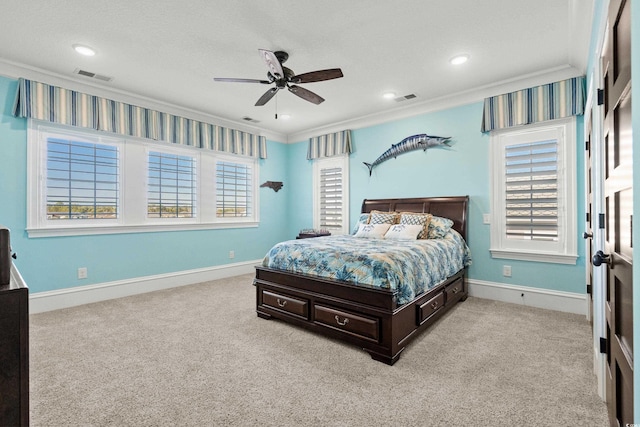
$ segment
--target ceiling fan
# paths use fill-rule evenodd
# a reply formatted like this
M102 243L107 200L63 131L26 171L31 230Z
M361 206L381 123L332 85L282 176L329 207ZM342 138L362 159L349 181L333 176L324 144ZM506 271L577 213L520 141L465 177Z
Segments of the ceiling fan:
M236 78L214 78L214 81L225 82L237 82L270 84L275 83L275 87L271 88L260 97L254 106L261 106L265 104L281 89L287 88L289 91L303 99L317 105L325 100L315 93L297 85L297 84L323 81L344 77L340 68L321 70L296 75L292 70L281 65L289 58L288 52L280 51L272 52L268 50L259 49L260 55L264 61L268 69L267 80L248 79Z

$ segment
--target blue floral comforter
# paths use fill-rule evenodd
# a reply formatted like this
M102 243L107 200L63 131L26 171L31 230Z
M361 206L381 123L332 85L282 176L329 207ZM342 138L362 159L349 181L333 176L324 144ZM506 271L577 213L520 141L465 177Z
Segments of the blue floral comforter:
M262 263L264 267L296 273L315 276L380 288L398 290L398 304L402 305L412 300L418 295L435 286L464 267L471 264L470 251L460 234L451 230L443 239L404 240L392 240L357 238L351 235L341 236L331 236L287 241L276 244L266 255Z

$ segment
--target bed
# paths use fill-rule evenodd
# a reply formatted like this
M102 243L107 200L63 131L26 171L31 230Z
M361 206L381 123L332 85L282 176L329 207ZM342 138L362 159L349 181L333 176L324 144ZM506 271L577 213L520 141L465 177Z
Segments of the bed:
M369 353L373 359L392 365L398 360L405 347L418 335L459 302L468 298L464 265L445 273L446 277L438 279L436 283L427 284L424 270L413 275L405 274L395 278L397 285L383 285L354 277L350 274L327 277L306 271L302 266L299 272L282 270L268 266L271 257L276 257L279 253L278 244L266 256L262 266L257 266L254 282L256 289L256 310L259 317L267 319L275 318L360 347ZM381 199L364 199L361 212L386 211L426 213L450 219L453 223L451 228L466 241L467 237L467 224L468 196L449 197ZM315 245L334 249L340 239L365 240L348 237L331 236L310 239L303 246L299 240L296 248ZM335 257L347 252L351 249L337 249ZM439 242L426 242L421 245L432 245ZM405 277L418 278L412 281ZM414 252L422 251L418 247ZM394 246L400 251L401 246Z

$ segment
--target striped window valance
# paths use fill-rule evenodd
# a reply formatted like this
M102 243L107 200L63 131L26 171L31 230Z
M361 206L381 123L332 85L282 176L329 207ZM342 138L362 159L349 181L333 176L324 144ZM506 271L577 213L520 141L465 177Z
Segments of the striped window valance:
M557 82L487 98L484 101L484 107L481 131L486 132L494 130L540 122L583 114L585 101L585 78L581 76Z
M30 118L66 125L89 128L96 130L143 138L258 158L267 158L266 137L249 133L125 103L21 78L19 83L14 106L14 116Z
M307 157L308 160L326 157L330 157L343 154L349 154L352 152L351 141L351 130L345 130L337 132L310 138L309 143Z

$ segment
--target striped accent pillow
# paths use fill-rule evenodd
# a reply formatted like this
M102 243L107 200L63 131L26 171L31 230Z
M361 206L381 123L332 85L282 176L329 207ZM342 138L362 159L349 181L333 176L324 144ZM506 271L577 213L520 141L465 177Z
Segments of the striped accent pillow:
M402 212L400 215L400 224L411 225L418 225L422 226L422 229L416 238L420 239L426 239L428 235L428 231L429 225L431 221L432 215L427 213L422 213Z
M372 210L370 214L369 224L395 224L398 213L396 212L387 212Z

